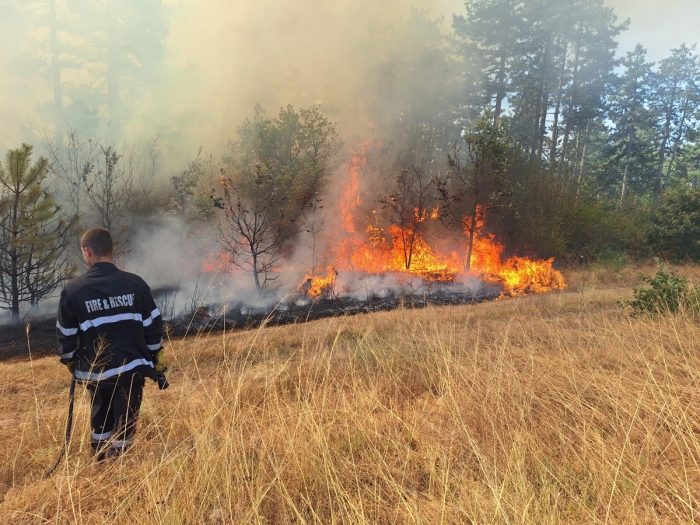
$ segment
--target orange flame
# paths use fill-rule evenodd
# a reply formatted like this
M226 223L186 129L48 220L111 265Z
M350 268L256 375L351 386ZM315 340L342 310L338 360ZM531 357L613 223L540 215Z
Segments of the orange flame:
M538 292L566 288L562 274L553 268L553 259L535 261L520 257L512 257L503 262L504 247L495 240L495 236L484 232L485 214L478 206L475 214L473 243L470 264L470 272L466 272L466 257L469 232L467 226L472 224L472 217L465 217L462 222L465 228L465 237L456 249L448 254L441 253L438 248L427 241L421 230L417 231L394 224L382 224L378 222L376 211L365 217L358 211L362 202L359 191L359 170L366 165L366 158L356 152L352 161L346 165L348 177L341 200L341 210L343 214L342 229L335 237L340 239L332 250L334 266L341 271L359 271L369 273L396 272L419 276L432 281L453 281L470 273L489 281L499 283L507 294ZM438 206L433 209L414 209L414 225L421 225L440 220L440 210ZM368 147L366 143L362 155L366 154Z
M499 271L498 276L504 287L504 291L511 294L532 293L540 293L552 290L560 290L566 288L565 282L561 273L552 267L554 259L552 258L546 260L532 261L528 259L519 257L511 257L503 266Z
M433 231L441 215L439 207L414 210L411 227L382 222L381 213L363 208L363 204L376 202L376 195L362 192L360 176L368 163L368 157L373 148L381 148L381 143L373 144L367 141L346 165L347 177L338 204L340 215L338 231L332 232L330 237L336 241L330 252L326 276L309 273L297 288L303 294L310 297L334 297L338 272L362 272L370 274L395 273L420 277L428 281L452 282L471 275L501 285L504 294L536 293L566 288L562 274L553 268L553 259L535 260L514 256L504 261L504 246L497 242L493 234L486 233L484 224L486 219L482 209L477 207L475 214L462 219L463 235L446 253L442 244L430 241L428 232ZM206 257L203 266L204 271L234 271L229 258L224 252ZM468 244L471 236L472 242L470 261L467 265Z
M354 211L361 203L358 191L359 187L359 177L358 172L367 164L366 153L361 155L355 152L351 161L346 166L349 175L349 179L345 186L339 203L344 231L349 233L356 234L354 223L355 218ZM369 146L369 143L365 143L364 148L365 152Z
M205 256L202 262L202 271L206 273L233 273L239 269L232 263L230 254L222 250L216 253L210 253Z
M332 298L335 294L335 285L338 273L331 265L327 269L327 275L324 277L316 277L311 274L307 275L303 283L298 286L297 289L304 294L313 297L318 297L322 295Z

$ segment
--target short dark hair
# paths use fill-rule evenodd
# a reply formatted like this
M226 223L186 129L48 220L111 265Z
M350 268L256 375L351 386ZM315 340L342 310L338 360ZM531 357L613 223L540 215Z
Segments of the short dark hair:
M93 228L85 232L81 238L81 248L89 247L95 256L99 257L110 256L113 252L113 242L112 237L109 231L103 228Z

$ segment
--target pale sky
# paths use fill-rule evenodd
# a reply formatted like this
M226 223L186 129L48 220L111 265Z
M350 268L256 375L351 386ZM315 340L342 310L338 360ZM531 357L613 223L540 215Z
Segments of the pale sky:
M671 49L679 46L684 42L689 45L696 43L700 44L700 0L606 0L606 4L614 8L620 20L631 19L630 29L619 37L621 52L632 50L637 43L641 43L648 51L648 60L655 62L668 56Z

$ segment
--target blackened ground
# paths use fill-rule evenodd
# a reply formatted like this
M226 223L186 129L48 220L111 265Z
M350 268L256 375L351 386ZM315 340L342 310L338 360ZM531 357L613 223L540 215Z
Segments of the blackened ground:
M29 359L30 355L36 357L53 354L57 344L56 333L56 320L47 318L39 320L33 320L27 324L21 324L16 326L4 324L0 326L0 361L16 358L24 358Z
M346 297L324 298L299 298L281 303L274 307L254 309L242 303L231 302L224 305L210 305L200 308L188 315L177 317L168 323L171 336L182 336L203 331L215 332L225 329L252 329L262 325L275 326L305 322L324 318L393 310L399 308L422 308L429 305L438 306L473 304L498 298L502 293L502 288L495 286L486 286L474 293L439 291L421 294L406 294L360 299Z
M181 337L202 332L215 332L227 329L252 329L263 325L274 326L305 322L324 318L393 310L397 308L422 308L429 305L440 306L472 304L495 299L502 294L501 287L489 284L472 293L460 291L440 290L422 293L388 294L382 297L372 296L362 299L345 297L315 298L296 297L270 308L253 309L241 302L204 306L189 314L166 320L166 329L171 337ZM34 320L27 325L14 326L0 325L0 361L15 359L25 360L34 357L53 355L57 342L56 338L55 319Z

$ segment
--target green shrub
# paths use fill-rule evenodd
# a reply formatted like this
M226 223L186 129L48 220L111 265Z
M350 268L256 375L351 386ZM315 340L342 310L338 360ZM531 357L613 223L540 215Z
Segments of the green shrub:
M663 264L659 264L659 269L653 277L643 276L641 277L650 287L641 286L635 287L633 292L634 300L621 302L622 306L631 308L634 315L650 314L663 314L676 313L682 310L691 312L695 315L700 314L700 290L685 278L677 275L675 271L667 271Z

